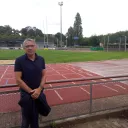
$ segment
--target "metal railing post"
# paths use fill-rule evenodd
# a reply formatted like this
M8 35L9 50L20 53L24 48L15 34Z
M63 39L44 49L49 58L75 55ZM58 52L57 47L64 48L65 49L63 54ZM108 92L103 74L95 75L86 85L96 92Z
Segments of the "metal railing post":
M91 114L92 110L92 84L90 84L90 109L89 111Z

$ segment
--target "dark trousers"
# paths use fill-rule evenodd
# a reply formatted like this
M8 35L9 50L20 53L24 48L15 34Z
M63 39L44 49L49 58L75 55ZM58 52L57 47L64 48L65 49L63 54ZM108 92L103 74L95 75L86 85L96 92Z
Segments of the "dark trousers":
M21 109L22 115L22 121L21 128L29 128L30 125L30 128L39 128L38 121L39 115L37 111L37 110L34 112L32 112L32 115L28 116L26 116L26 112L23 108Z
M23 96L22 94L21 101L20 101L22 105L21 107L22 117L21 128L39 128L38 120L39 116L38 110L37 109L36 100L33 100L30 95L29 97L28 94L24 94Z

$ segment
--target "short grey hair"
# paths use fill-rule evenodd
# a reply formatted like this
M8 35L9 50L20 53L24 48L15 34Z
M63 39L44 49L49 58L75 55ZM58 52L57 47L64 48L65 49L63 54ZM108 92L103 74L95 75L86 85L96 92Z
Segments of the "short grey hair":
M23 44L23 48L25 48L25 46L26 42L30 41L34 43L36 46L36 43L34 39L28 38L24 40Z

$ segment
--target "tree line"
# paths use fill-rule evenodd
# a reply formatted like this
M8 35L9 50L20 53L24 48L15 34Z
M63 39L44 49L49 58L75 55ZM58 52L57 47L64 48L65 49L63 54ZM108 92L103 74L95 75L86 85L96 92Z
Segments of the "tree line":
M64 45L71 46L99 46L100 43L108 42L109 41L109 43L115 43L124 42L125 38L124 38L125 36L128 37L128 31L122 31L114 33L109 33L105 35L93 35L89 37L83 37L83 34L82 21L81 17L79 13L77 13L75 17L75 19L73 24L74 25L69 27L66 34L62 34L62 40L64 43ZM4 25L6 26L0 26L0 41L18 40L23 40L28 37L30 37L36 39L36 41L47 42L54 42L57 46L57 40L58 42L60 41L61 33L59 32L54 35L50 34L47 35L45 34L39 29L35 27L28 26L24 28L20 29L22 30L15 29L8 25ZM128 40L127 38L127 42L128 44ZM109 40L108 39L109 36Z

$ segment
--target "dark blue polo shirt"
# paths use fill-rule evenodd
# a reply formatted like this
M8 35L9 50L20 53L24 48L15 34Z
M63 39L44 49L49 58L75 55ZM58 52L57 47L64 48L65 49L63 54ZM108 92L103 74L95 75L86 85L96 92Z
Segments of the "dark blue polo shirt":
M39 56L36 53L36 57L34 61L30 60L27 56L26 54L22 56L21 56L17 58L16 57L14 71L17 72L17 71L21 71L22 73L22 78L21 78L30 88L34 89L39 87L41 82L42 76L42 70L45 69L45 62L43 57ZM22 92L24 91L21 88Z

